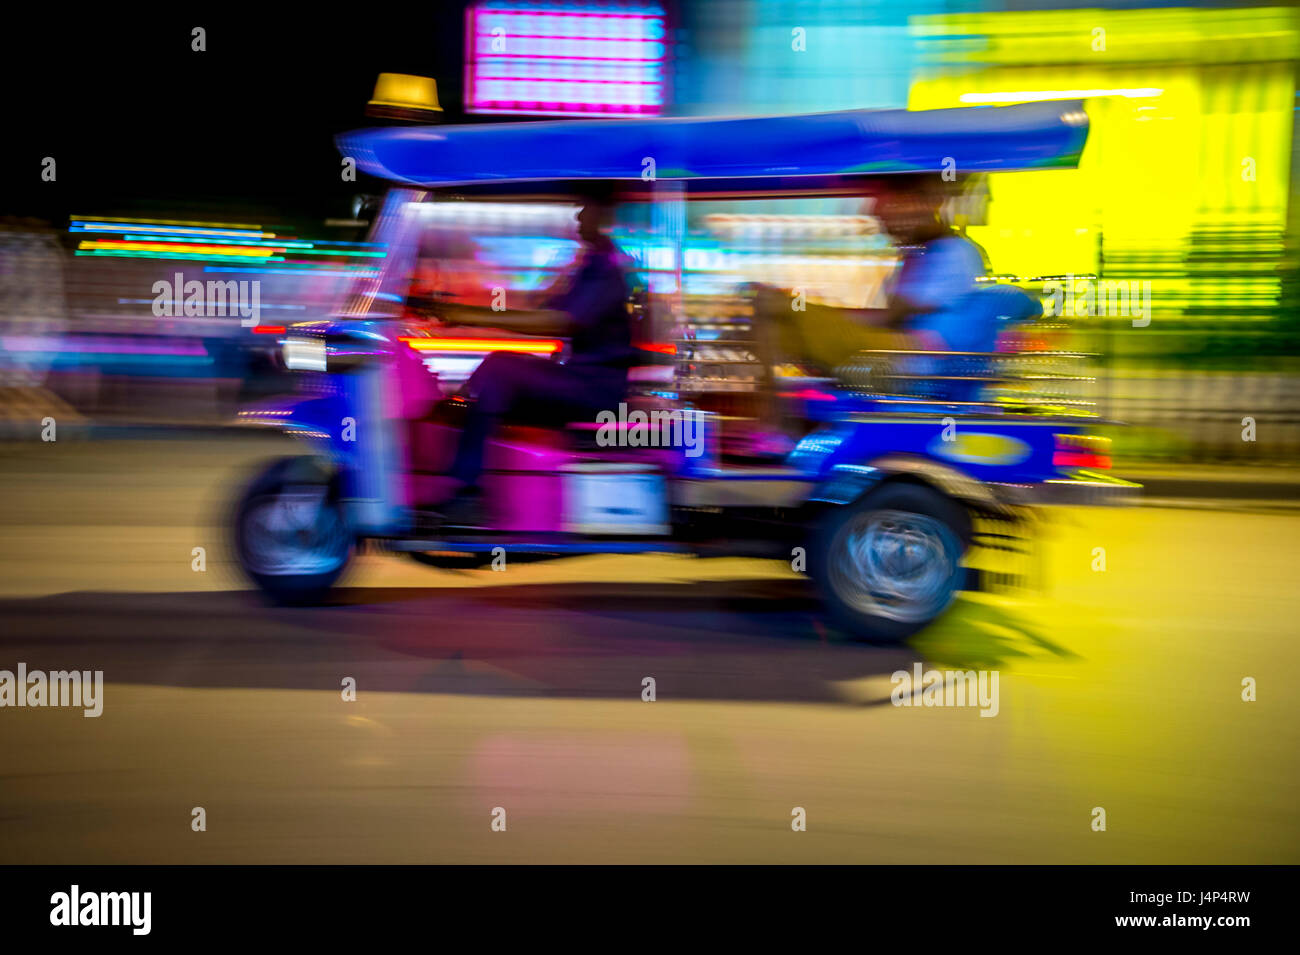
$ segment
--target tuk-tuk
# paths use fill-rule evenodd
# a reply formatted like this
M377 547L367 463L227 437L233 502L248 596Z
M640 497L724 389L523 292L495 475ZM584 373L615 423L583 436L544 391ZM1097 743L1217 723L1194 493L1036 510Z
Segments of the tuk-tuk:
M1089 357L1060 350L940 354L900 348L860 354L833 375L766 369L739 386L724 374L729 365L755 365L753 336L699 338L680 331L680 284L628 304L639 313L644 367L631 370L628 400L596 421L574 421L561 428L505 427L488 442L484 485L492 526L470 530L446 526L438 510L455 485L446 473L457 438L455 421L438 412L454 388L428 367L429 355L475 360L500 348L563 358L563 343L502 334L468 339L407 308L424 223L456 203L553 200L586 181L613 182L628 202L647 204L670 270L681 271L682 206L695 200L860 195L866 179L950 168L959 174L1074 167L1087 139L1087 118L1080 101L918 112L854 111L768 118L608 120L367 129L340 136L339 148L365 171L394 182L368 238L388 252L381 266L359 276L334 315L288 327L282 340L284 360L301 381L299 393L242 410L241 422L280 429L305 440L304 454L272 462L246 489L234 514L235 551L246 574L276 602L318 602L335 583L362 542L445 567L592 554L669 553L779 558L814 579L833 621L855 639L898 642L936 619L975 578L965 564L985 520L1013 522L1035 503L1123 499L1135 486L1106 475L1109 460L1095 405L1072 388L1090 377L1062 367ZM777 387L786 414L802 421L801 436L780 458L761 462L729 459L723 437L738 408L733 392L764 387Z

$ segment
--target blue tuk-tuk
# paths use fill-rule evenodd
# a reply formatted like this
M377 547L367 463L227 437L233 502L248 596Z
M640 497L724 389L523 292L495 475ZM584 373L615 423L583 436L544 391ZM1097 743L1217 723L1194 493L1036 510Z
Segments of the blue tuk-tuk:
M430 221L516 203L540 216L583 181L613 182L629 203L640 203L656 244L680 279L684 204L697 200L860 195L866 179L922 172L966 174L1075 167L1087 138L1087 118L1079 101L930 111L854 111L770 118L609 120L366 129L339 137L340 150L364 171L394 182L369 237L388 253L381 266L359 275L335 314L288 327L282 342L284 362L301 380L299 393L242 410L242 422L289 431L307 442L303 455L272 462L245 490L235 515L235 544L243 570L275 601L316 602L336 583L361 541L435 565L464 566L589 554L662 552L779 558L815 579L833 621L857 639L899 641L938 617L973 579L966 565L982 519L1010 521L1037 502L1098 501L1126 496L1134 486L1105 475L1109 460L1094 404L1077 393L1042 385L1088 381L1088 373L1049 373L1088 356L1059 350L964 352L887 349L863 352L833 374L786 372L776 380L784 415L802 422L792 448L770 460L733 459L723 439L737 406L709 400L704 382L729 363L755 363L749 338L683 336L672 311L680 306L680 281L628 305L641 314L644 367L632 371L627 399L596 419L547 428L510 425L489 440L484 487L492 518L485 527L450 527L438 510L455 487L447 472L457 437L456 419L443 413L467 367L496 349L563 359L565 342L503 334L467 337L410 308L413 280Z

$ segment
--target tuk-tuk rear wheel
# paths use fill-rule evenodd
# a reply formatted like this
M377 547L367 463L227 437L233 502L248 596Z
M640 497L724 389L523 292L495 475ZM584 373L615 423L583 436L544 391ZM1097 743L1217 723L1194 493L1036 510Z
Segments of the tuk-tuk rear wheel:
M859 500L827 514L817 534L809 568L820 587L828 612L835 623L855 639L876 643L898 643L925 627L949 608L967 577L961 560L971 538L971 522L964 506L930 487L908 482L888 483Z

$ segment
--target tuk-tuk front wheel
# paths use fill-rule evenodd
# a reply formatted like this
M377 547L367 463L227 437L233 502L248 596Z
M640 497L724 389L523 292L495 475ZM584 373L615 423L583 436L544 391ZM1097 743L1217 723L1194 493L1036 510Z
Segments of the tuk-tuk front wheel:
M909 483L886 484L859 500L827 514L819 530L809 568L818 583L832 620L853 637L871 643L898 643L922 629L949 608L966 579L961 560L972 536L969 515L961 505L930 487Z
M235 508L235 552L244 571L275 603L298 605L320 602L345 569L353 551L353 538L342 509L338 480L324 463L309 457L278 459L253 480Z

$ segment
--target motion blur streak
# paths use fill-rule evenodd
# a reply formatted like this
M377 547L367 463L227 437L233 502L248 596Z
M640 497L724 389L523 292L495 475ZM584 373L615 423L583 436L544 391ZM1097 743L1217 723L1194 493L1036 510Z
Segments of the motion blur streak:
M1300 12L1294 5L743 0L464 0L403 15L377 6L373 25L299 15L281 29L264 17L213 30L203 54L166 18L98 31L56 21L19 81L24 168L0 209L0 669L104 671L103 718L25 706L0 713L0 863L500 862L1300 863L1299 595L1294 582L1300 524L1300 143L1297 136ZM476 370L572 359L573 339L543 323L589 261L575 215L603 202L591 165L630 127L864 110L963 110L992 129L1021 103L1076 147L1040 151L1027 171L968 172L983 135L916 134L935 169L900 166L897 139L818 178L799 175L807 143L756 134L751 145L788 153L764 169L733 142L682 138L748 191L695 175L687 160L637 153L599 230L630 292L614 309L640 415L700 411L708 433L669 495L633 443L592 467L595 415L505 427L483 458L484 487L510 473L518 544L495 570L479 524L446 520L449 460ZM930 554L915 579L948 583L946 612L890 647L854 642L828 618L803 545L705 560L672 535L740 539L717 494L762 528L862 501L888 452L904 497L933 480L946 493L928 514L893 506L810 539L845 539L860 568ZM900 267L922 247L888 226L920 194L935 201L929 217L986 268L956 297L1009 291L1046 313L1019 321L998 312L994 348L950 348L942 363L897 332ZM345 500L364 504L319 535L352 564L320 606L274 606L241 575L238 504L292 545L317 529L299 515ZM917 666L999 673L997 717L961 708L892 707L890 674ZM604 509L643 516L620 553L531 562L555 532L578 552L568 505L611 485ZM406 139L468 172L439 182L334 148L364 126L419 170ZM286 472L275 496L249 479L313 439L354 463L355 487L325 468ZM1043 504L1010 533L1017 493L1135 490L1120 508ZM862 439L863 458L806 473L886 417L917 439L904 449ZM259 315L210 314L189 288L256 288ZM810 354L873 309L873 343L841 363ZM559 135L559 149L474 149L518 123L517 145ZM493 176L539 156L559 169L553 181ZM486 322L497 309L536 319L535 336ZM214 821L202 838L185 824L200 800ZM1023 169L1020 135L991 169ZM1007 461L1042 468L1033 482L995 470ZM882 400L837 418L845 393ZM494 806L509 811L508 840L488 828ZM874 608L897 594L861 587L855 597ZM75 72L57 68L80 27ZM790 831L791 808L807 809L808 831ZM668 513L635 510L631 487ZM1095 806L1110 814L1106 832L1088 827ZM123 53L158 70L121 71Z

